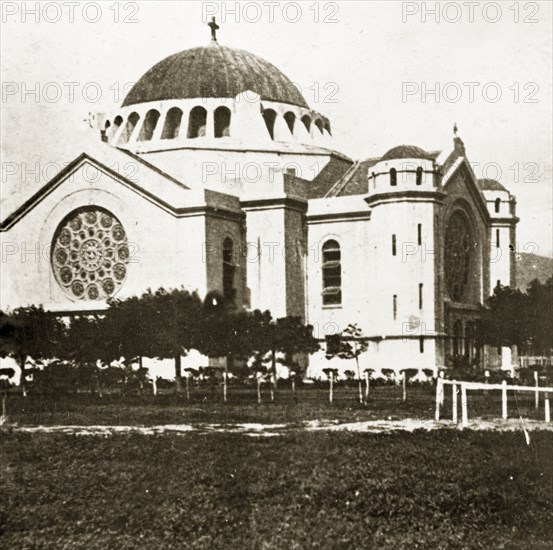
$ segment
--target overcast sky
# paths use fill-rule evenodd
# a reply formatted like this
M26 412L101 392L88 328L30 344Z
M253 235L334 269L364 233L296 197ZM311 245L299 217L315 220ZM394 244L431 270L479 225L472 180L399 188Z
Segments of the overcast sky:
M86 2L74 7L66 3L42 3L40 12L33 14L36 2L2 2L2 195L17 203L39 186L33 173L21 174L40 161L41 173L47 162L65 163L78 141L90 139L84 121L89 111L109 111L124 98L124 90L156 62L177 51L209 43L210 32L204 22L214 13L221 27L218 34L221 44L251 51L276 65L299 86L310 106L331 118L335 148L356 159L380 155L393 146L407 142L432 150L451 146L453 122L457 123L477 175L500 179L517 197L519 214L518 241L520 249L535 241L541 254L552 255L552 11L550 2L485 2L473 5L466 2L439 3L439 14L431 13L437 2L240 2L108 2Z

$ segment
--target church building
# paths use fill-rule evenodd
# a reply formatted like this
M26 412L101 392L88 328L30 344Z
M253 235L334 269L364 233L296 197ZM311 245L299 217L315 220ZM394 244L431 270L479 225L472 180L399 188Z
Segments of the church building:
M496 180L476 179L457 129L449 149L428 151L414 145L399 145L387 151L367 151L367 159L355 160L334 149L331 120L311 108L296 86L277 67L249 52L220 45L213 21L211 44L170 55L145 72L114 112L95 115L89 144L35 194L6 215L0 224L3 255L1 309L35 304L65 316L102 311L108 299L137 295L149 288L185 288L203 295L216 290L243 308L269 310L274 317L299 316L313 327L323 349L309 359L308 375L317 376L324 367L352 368L343 361L325 359L326 338L355 322L369 340L369 350L361 356L361 367L435 369L450 365L457 355L479 360L475 329L479 308L497 284L514 285L514 249L517 223L515 198ZM40 261L22 261L21 249L40 250Z

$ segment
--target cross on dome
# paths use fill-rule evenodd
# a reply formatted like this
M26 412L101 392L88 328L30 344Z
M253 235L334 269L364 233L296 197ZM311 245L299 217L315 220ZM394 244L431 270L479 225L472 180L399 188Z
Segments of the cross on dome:
M207 24L211 29L211 37L212 41L217 42L216 31L220 28L217 24L215 18L215 16L213 16L211 21Z

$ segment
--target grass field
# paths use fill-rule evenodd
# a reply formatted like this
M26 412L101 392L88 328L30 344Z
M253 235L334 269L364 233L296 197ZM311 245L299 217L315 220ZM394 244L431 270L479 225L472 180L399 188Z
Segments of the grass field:
M257 422L266 423L299 422L307 420L335 420L345 422L370 420L415 418L425 420L434 419L434 405L435 391L432 385L416 385L408 387L406 403L402 401L402 387L385 386L372 389L367 405L359 405L356 387L336 389L333 404L328 403L328 392L323 388L304 388L294 394L290 389L278 389L274 403L270 402L268 391L264 392L262 405L256 403L255 389L230 387L227 404L223 403L220 388L192 389L189 402L184 396L167 393L157 395L130 396L106 395L102 399L86 394L50 397L38 396L23 398L18 395L9 395L8 400L8 414L10 423L22 425L110 425L148 425L205 422L216 423L239 422ZM469 395L469 417L499 418L501 414L501 403L500 392L476 392ZM534 394L509 395L509 416L515 418L543 419L543 404L538 412L534 411ZM447 392L442 417L451 419L451 395Z
M1 433L0 546L13 549L122 549L139 548L256 549L487 548L550 549L553 535L553 434L534 432L529 446L521 433L441 432L370 435L340 433L262 438L222 435L78 437L42 434Z
M553 537L553 432L531 432L529 445L523 433L441 431L382 434L299 432L271 438L255 438L231 433L91 436L21 433L10 426L63 425L142 425L212 423L293 423L308 420L333 420L343 422L403 418L432 419L434 415L434 387L409 386L406 403L402 401L401 387L375 387L366 406L358 404L356 388L338 388L332 405L324 388L280 389L273 404L265 391L262 405L257 405L255 389L231 387L228 404L223 403L220 388L193 389L190 400L174 394L94 397L86 394L53 397L9 395L7 404L9 423L0 434L0 548L19 549L222 549L442 549L550 549ZM499 418L501 408L499 393L469 396L470 417ZM510 396L510 417L542 418L543 407L536 413L532 394ZM450 418L451 396L446 394L444 417Z

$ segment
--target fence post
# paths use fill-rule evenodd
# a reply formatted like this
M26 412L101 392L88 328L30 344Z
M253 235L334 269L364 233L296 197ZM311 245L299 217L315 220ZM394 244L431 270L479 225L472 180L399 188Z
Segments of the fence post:
M545 422L549 423L551 421L550 414L550 407L549 394L546 393L545 396L544 406L545 412Z
M440 410L441 398L440 394L442 390L443 383L442 378L438 377L436 381L436 391L435 412L435 420L438 421L440 420Z
M535 387L536 387L535 394L535 409L538 410L539 406L539 393L538 389L539 385L539 380L538 371L534 371Z
M367 371L365 371L365 379L366 385L365 394L365 398L368 399L369 395L370 382L369 379L369 372Z
M508 416L507 409L507 382L503 379L502 386L502 417L505 421L506 420Z
M406 372L407 371L403 370L403 376L402 380L403 390L403 402L407 401L406 400Z
M333 401L333 388L334 374L331 370L330 375L330 385L329 398L329 402L332 403Z
M262 398L261 397L261 373L257 371L256 376L257 396L257 402L260 406Z
M453 383L452 388L452 421L457 424L458 420L458 414L457 393L457 385Z
M461 397L462 419L462 426L463 428L468 427L468 415L467 400L466 385L463 383L461 383Z

